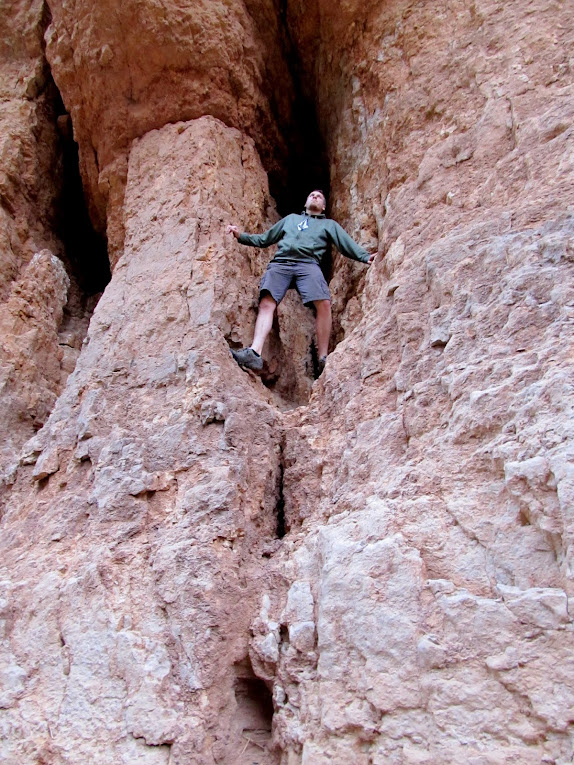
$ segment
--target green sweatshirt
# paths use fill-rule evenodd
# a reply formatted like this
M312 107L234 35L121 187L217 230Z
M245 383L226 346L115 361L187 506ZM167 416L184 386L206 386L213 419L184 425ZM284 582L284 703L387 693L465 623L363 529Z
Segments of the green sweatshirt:
M263 248L280 243L272 262L286 263L303 261L320 263L330 243L333 243L342 254L352 259L368 264L369 254L350 237L339 224L323 215L309 215L304 213L289 215L279 221L265 233L257 235L242 233L238 239L241 244Z

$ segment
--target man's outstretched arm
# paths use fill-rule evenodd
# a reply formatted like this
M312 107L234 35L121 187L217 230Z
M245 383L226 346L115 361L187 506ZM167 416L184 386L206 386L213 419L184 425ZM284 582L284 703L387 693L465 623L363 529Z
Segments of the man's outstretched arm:
M238 241L242 244L256 247L265 248L277 243L282 238L284 231L284 223L285 219L281 219L267 231L262 234L253 234L241 233L238 227L231 225L227 226L227 233L233 234Z
M340 225L335 222L332 237L333 242L340 252L347 257L370 265L375 257L375 253L370 254L362 247L355 242Z

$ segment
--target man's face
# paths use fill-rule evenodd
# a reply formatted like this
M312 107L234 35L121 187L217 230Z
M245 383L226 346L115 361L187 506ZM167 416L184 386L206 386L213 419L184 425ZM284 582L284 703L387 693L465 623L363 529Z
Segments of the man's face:
M322 213L325 209L326 205L326 201L324 196L321 191L315 190L309 194L305 206L307 210L310 210L318 213Z

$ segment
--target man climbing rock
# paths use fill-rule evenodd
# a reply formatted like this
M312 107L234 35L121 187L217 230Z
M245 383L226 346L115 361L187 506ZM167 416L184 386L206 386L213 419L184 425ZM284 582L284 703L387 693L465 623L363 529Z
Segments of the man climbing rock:
M241 233L237 226L231 225L226 228L242 244L264 248L279 243L276 254L269 264L260 284L260 304L251 346L231 353L242 368L260 371L264 365L261 356L264 343L271 329L275 310L290 287L296 288L306 306L314 305L316 310L316 332L320 374L325 366L331 329L331 309L329 288L320 267L321 261L330 243L334 244L343 255L370 265L375 257L357 244L338 223L325 217L326 198L321 190L315 190L309 194L302 214L291 214L280 220L265 233L258 235Z

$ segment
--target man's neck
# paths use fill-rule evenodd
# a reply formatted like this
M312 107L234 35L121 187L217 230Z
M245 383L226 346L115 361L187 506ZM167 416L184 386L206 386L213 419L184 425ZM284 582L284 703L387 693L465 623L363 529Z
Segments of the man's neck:
M323 214L324 210L306 207L305 212L307 215L314 216L318 216Z

